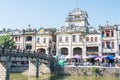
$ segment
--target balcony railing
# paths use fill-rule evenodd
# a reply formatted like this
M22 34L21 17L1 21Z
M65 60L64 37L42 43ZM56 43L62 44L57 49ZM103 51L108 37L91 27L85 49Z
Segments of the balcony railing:
M102 49L103 52L116 52L115 49Z

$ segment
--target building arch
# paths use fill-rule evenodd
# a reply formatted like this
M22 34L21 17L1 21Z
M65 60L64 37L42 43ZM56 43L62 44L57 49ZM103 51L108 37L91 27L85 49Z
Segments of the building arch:
M78 47L74 47L76 48L73 48L73 55L79 54L77 55L82 55L82 48Z
M59 49L61 50L61 54L68 55L68 48L62 47L64 48Z
M32 45L31 44L27 44L29 45L26 45L26 50L31 50L32 49Z
M39 54L45 54L46 52L47 51L43 48L38 48L37 51Z

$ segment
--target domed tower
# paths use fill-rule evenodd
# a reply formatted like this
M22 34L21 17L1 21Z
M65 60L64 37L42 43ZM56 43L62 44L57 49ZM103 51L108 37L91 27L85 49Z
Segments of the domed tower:
M87 29L89 25L88 20L88 15L86 11L83 11L78 8L75 9L71 12L70 12L65 21L65 27L72 27L70 28L75 27L76 27L76 30L86 32Z

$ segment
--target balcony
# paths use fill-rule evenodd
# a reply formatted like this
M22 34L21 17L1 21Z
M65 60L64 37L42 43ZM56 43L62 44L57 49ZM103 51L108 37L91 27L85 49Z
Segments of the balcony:
M98 55L99 54L98 51L89 51L91 52L86 52L87 55Z
M109 49L105 48L107 49L102 49L102 52L107 53L107 52L110 53L108 52L114 53L118 50L113 49Z
M27 41L24 43L32 43L32 41Z
M100 45L99 42L86 42L86 46L99 46Z
M102 37L102 40L114 40L116 38L114 37Z

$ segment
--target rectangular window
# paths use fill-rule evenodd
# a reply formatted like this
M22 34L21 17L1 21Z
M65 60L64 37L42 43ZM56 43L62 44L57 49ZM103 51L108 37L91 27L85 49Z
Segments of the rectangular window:
M86 41L89 41L89 37L86 37Z
M19 40L20 42L20 38L21 38L19 35Z
M97 37L95 37L95 41L97 42Z
M40 43L40 38L37 38L37 43Z
M62 37L59 37L59 41L62 42Z
M73 35L73 42L77 41L76 40L76 35Z
M93 37L91 37L91 41L93 41Z
M66 37L66 42L68 42L68 37Z
M46 38L43 38L43 43L46 43Z
M79 41L82 41L82 37L83 36L79 35Z

